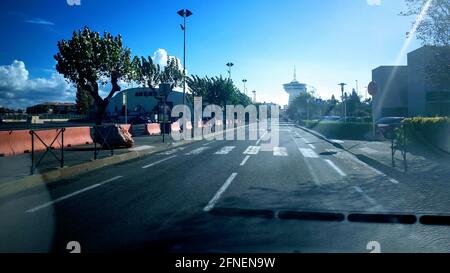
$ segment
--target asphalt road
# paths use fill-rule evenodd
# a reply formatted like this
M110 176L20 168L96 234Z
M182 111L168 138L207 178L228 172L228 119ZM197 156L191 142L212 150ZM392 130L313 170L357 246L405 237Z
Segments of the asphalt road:
M450 201L447 189L435 189L422 192L417 190L418 181L411 181L416 187L395 179L364 163L352 155L288 123L280 123L279 129L272 128L271 133L279 133L281 143L270 151L261 151L260 146L268 141L266 132L259 132L258 140L212 141L205 140L140 159L112 166L65 181L48 189L42 188L0 205L0 252L66 252L67 242L78 241L82 252L126 252L130 251L163 252L371 252L371 241L380 246L382 252L450 252L450 225L423 224L419 220L422 215L439 215L449 211ZM385 220L396 223L379 223Z

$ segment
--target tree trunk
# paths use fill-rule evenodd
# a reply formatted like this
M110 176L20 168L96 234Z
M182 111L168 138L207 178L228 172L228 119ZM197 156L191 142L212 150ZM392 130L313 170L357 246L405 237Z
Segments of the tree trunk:
M103 102L97 105L96 120L96 125L102 125L104 115L106 110L107 104L104 100Z

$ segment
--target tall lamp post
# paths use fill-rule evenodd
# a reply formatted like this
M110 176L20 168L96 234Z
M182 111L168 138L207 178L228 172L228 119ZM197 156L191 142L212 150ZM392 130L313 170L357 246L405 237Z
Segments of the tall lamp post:
M247 79L243 79L242 81L244 86L244 94L247 95L246 86Z
M344 89L345 85L348 85L345 83L339 83L341 84L337 84L341 86L341 98L342 102L341 113L341 118L344 117L344 111L346 110L344 110L346 102L345 103L344 94Z
M192 15L192 13L190 10L186 9L181 9L176 13L182 17L183 17L183 22L182 26L180 23L180 26L182 30L184 35L183 50L183 106L185 103L186 83L186 67L185 63L186 59L186 18Z
M231 67L235 65L231 62L229 62L225 65L228 67L229 80L231 80Z

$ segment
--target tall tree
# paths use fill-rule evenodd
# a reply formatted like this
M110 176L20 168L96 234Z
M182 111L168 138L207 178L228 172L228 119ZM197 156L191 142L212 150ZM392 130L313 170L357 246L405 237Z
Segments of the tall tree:
M424 45L446 46L450 45L450 0L405 0L407 5L407 10L399 14L405 16L419 16L427 3L430 2L430 6L427 12L421 21L418 22L417 30L416 34L418 39L422 41Z
M107 32L102 35L98 32L92 31L87 26L81 30L73 32L71 40L60 40L57 45L59 52L53 57L57 61L56 70L77 87L86 90L93 98L97 110L96 119L96 124L101 124L107 107L113 95L121 89L118 83L120 79L129 80L131 75L131 70L130 49L123 46L121 35L114 36ZM102 98L99 93L99 85L105 85L109 83L111 85L111 89L106 97Z

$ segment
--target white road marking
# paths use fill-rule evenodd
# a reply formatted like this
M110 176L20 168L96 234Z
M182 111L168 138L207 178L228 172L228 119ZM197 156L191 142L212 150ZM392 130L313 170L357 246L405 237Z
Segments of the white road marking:
M164 159L162 159L158 161L151 163L142 167L144 169L151 167L163 162L171 159L177 156L175 155L168 157Z
M117 176L112 178L96 184L90 186L74 192L70 194L60 197L56 199L33 208L26 211L28 213L33 213L37 211L50 206L56 203L58 203L62 201L82 193L100 186L105 184L119 179L123 177L124 176Z
M378 205L376 201L372 198L370 197L365 193L364 192L359 186L354 186L353 188L359 193L367 200L374 205Z
M320 157L311 149L307 148L299 148L299 150L302 154L304 157L309 158L316 158Z
M267 131L265 131L263 135L257 140L256 145L258 146L267 133Z
M225 190L226 190L237 175L237 173L232 173L228 178L226 181L209 202L203 209L204 212L208 212L208 211L212 210L215 204L219 199Z
M364 152L370 154L378 153L380 152L376 150L368 147L363 147L365 148L360 148L358 149Z
M308 160L304 157L302 157L302 158L304 162L307 167L310 174L313 179L314 183L318 186L320 186L320 183L318 178L316 174L312 168L312 167ZM298 143L295 138L291 135L291 137L299 150L301 149Z
M240 166L244 166L247 161L250 157L249 155L245 156L244 158L240 164Z
M339 175L343 176L346 176L346 174L338 167L330 160L329 159L325 159L325 162L329 163L327 164L330 165Z
M207 146L212 143L216 141L214 140L212 141L210 141L204 144L203 145L203 146Z
M171 155L177 152L181 151L185 149L185 147L181 147L173 149L163 152L157 154L159 155Z
M273 155L276 156L288 156L287 149L284 147L273 147Z
M185 155L189 156L193 155L197 155L210 148L208 147L200 147L198 148L193 150L185 154Z
M236 146L225 146L223 147L218 151L213 154L221 155L225 155L232 151Z
M258 154L259 151L261 147L259 146L249 146L244 152L243 154L255 155Z
M334 139L330 139L331 141L336 143L343 144L344 142L345 141Z
M154 148L154 146L145 145L139 146L127 149L130 151L140 151L149 149Z
M316 149L316 147L312 144L309 144L307 145L313 149Z

